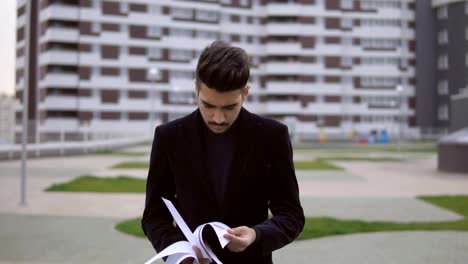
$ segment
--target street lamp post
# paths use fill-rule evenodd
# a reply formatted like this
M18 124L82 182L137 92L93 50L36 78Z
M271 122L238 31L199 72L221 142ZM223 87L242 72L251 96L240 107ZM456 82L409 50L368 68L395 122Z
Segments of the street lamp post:
M148 74L148 78L151 82L153 87L150 88L148 92L148 96L150 100L149 105L149 113L148 117L150 130L150 134L152 133L154 122L155 117L154 108L154 99L155 95L152 90L153 89L155 88L156 83L160 78L160 70L156 67L151 67L149 70Z
M404 90L402 85L397 85L396 88L396 90L398 94L398 104L397 104L399 109L398 136L397 147L398 151L401 151L401 143L403 135L403 125L404 120L403 103L403 92Z

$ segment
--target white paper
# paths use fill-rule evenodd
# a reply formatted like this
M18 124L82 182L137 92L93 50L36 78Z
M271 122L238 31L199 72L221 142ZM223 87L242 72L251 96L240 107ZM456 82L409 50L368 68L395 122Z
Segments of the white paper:
M228 226L219 222L212 222L201 225L192 233L190 229L170 200L162 198L163 201L166 205L178 226L186 237L188 241L179 241L169 246L145 263L146 264L150 264L157 260L167 256L166 264L178 264L188 257L192 257L195 259L194 263L199 264L196 254L192 248L192 246L197 246L201 251L203 258L207 258L211 260L215 260L217 263L222 264L222 263L208 246L205 245L202 237L203 229L208 225L213 228L217 236L221 246L223 249L230 241L223 236L227 233Z

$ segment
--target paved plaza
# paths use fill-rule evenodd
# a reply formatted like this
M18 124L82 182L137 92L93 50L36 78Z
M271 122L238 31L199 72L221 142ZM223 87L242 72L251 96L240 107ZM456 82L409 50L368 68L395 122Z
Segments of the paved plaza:
M54 183L64 182L82 175L92 175L104 177L123 175L146 178L146 170L121 170L109 169L112 165L125 161L148 161L148 156L87 155L82 156L33 159L28 162L28 207L20 207L20 161L0 161L0 264L91 263L142 263L155 254L150 244L146 239L137 238L120 233L114 229L115 224L122 220L141 216L144 205L144 194L49 193L42 190ZM297 171L303 206L307 216L327 216L342 219L358 219L368 221L391 221L395 222L424 221L444 221L462 219L460 215L431 205L415 198L420 195L468 194L468 175L440 173L436 169L436 156L427 154L404 162L334 162L339 166L344 167L344 171ZM336 236L295 242L274 253L275 263L331 263L468 263L468 232L439 231L435 232L385 232ZM294 158L305 160L313 158L313 154L301 150ZM148 153L149 147L138 147L128 150Z

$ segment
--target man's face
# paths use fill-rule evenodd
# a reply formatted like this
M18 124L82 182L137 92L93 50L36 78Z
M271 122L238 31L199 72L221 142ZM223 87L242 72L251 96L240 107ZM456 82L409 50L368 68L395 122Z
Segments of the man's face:
M219 92L206 86L205 84L201 83L197 90L198 96L198 105L202 116L205 123L210 130L215 133L224 133L230 128L237 118L239 114L245 97L247 96L249 87L247 86L244 88L226 92Z

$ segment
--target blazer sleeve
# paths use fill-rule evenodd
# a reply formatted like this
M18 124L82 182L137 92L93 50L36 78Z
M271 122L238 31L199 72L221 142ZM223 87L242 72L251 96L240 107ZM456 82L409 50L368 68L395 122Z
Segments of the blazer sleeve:
M164 137L161 127L157 127L155 131L152 147L150 159L149 169L146 186L146 194L145 207L141 223L143 231L150 241L157 252L161 251L165 248L173 243L182 240L186 240L181 231L173 225L173 218L160 197L164 197L174 202L175 198L175 187L172 173L170 167L166 149L164 144L168 139Z
M289 138L287 127L282 125L275 136L269 140L274 147L271 151L273 154L271 172L271 177L268 184L270 187L269 194L270 192L269 208L273 215L273 217L260 224L253 227L257 235L256 240L252 245L252 250L263 255L267 255L291 242L298 237L303 228L305 220L303 210L299 198L299 190L294 168L292 147Z

